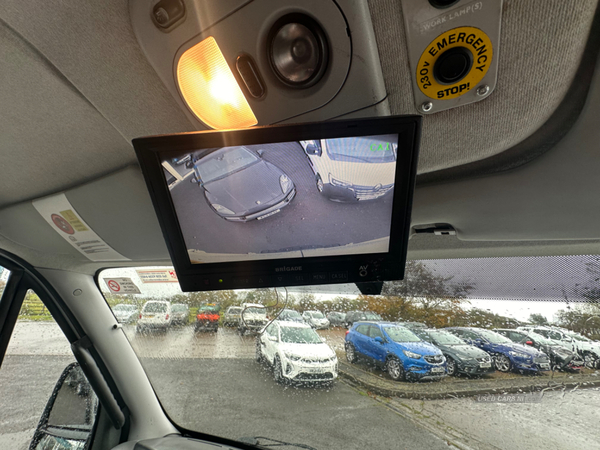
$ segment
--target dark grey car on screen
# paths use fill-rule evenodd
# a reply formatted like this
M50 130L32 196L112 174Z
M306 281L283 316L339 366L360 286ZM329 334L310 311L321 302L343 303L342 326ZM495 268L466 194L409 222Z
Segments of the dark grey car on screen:
M229 221L245 222L256 219L261 220L277 213L291 202L295 195L296 191L294 183L281 169L266 161L258 154L246 147L239 146L220 148L199 159L194 159L192 164L195 174L191 181L197 183L203 188L205 197L212 210L221 217Z
M463 340L452 334L446 331L421 327L414 327L410 330L423 340L427 342L431 343L440 349L446 358L447 364L446 368L448 375L455 375L462 373L469 375L478 375L495 372L495 368L488 353L472 345L466 344Z

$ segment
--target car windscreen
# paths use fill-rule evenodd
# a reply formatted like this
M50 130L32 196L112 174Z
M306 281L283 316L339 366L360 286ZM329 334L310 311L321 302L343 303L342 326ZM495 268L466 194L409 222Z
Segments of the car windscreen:
M378 321L382 320L382 317L379 315L375 313L367 312L362 315L362 320L369 320Z
M280 331L281 337L281 342L286 343L312 344L323 343L320 337L312 328L296 327L281 327Z
M391 137L389 141L373 138L375 137L358 137L350 139L346 138L342 139L328 139L326 142L326 147L329 158L335 161L373 163L387 163L396 161L395 141L398 140Z
M486 330L477 330L476 333L480 335L489 342L493 344L513 344L514 342L502 335L498 333L492 331Z
M529 335L528 335L527 339L531 338L532 339L536 341L538 343L544 345L556 346L557 344L555 341L548 339L541 335L533 334Z
M198 308L198 312L212 313L214 314L219 312L219 307L214 305L203 305Z
M422 340L411 331L406 328L397 326L385 326L384 329L388 336L395 342L403 343L404 342L418 342Z
M325 316L320 312L313 312L311 313L310 313L313 318L320 319L325 318Z
M156 314L156 321L139 314L117 316L121 322L118 333L125 335L144 369L165 412L181 433L217 436L217 440L263 436L324 450L331 448L384 450L397 447L399 437L416 449L442 450L449 429L458 431L449 438L466 448L492 448L503 450L544 447L561 450L594 448L600 440L598 417L600 367L592 354L578 355L571 366L564 367L566 350L552 346L548 371L520 357L507 361L495 354L491 364L482 352L501 353L487 346L479 351L458 345L447 350L447 363L433 364L438 371L433 380L424 376L433 351L432 344L420 341L401 323L425 324L427 330L442 332L449 328L471 331L500 329L515 330L521 327L551 329L533 323L551 323L594 340L600 338L600 307L580 294L587 285L592 293L598 287L597 276L588 278L588 266L600 257L491 258L442 260L408 260L404 280L383 283L383 295L362 295L355 285L343 285L288 289L258 289L182 292L177 282L167 281L172 267L122 267L100 271L95 278L109 308L123 303L135 305L139 311L148 300L189 305L190 320L163 320L166 314ZM312 344L282 343L281 325L292 328L294 323L274 320L281 310L347 313L347 322L366 326L363 336L339 326L311 331L299 321L296 329L282 332L284 340L298 340L297 333L309 333ZM37 346L53 343L42 315L43 303L32 298L23 303L25 322L17 337L26 338ZM221 312L250 305L244 324L232 316L225 320L211 321L212 331L198 325L198 309L209 304L219 305ZM128 277L141 293L117 294L104 281ZM386 344L373 341L372 325L382 330ZM383 318L380 324L360 320L363 315L374 313ZM387 351L396 355L402 366L386 365ZM163 282L147 282L149 269L156 279L162 276ZM395 368L401 379L395 382L389 372ZM333 203L328 207L362 207ZM321 381L323 373L334 378ZM257 307L260 317L250 314ZM570 299L566 303L562 286ZM394 343L391 335L404 343ZM54 385L59 373L48 384Z
M187 310L188 309L187 306L183 305L173 305L172 307L172 311L175 312L183 312Z
M241 312L242 308L237 308L238 307L234 308L229 308L227 311L228 314L239 314Z
M247 307L243 312L244 315L250 314L257 315L266 315L266 312L264 308L252 307Z
M149 302L151 303L146 303L143 308L143 312L146 313L162 313L167 311L168 307L166 303L158 302Z
M134 310L136 307L133 305L119 304L112 308L114 312L128 312Z
M423 331L420 333L425 333L429 335L434 341L434 343L442 345L464 345L465 343L463 340L452 334L448 332L440 331L436 331L430 330L432 331ZM416 333L419 334L419 332Z
M299 312L291 310L286 310L282 312L279 317L282 318L282 317L289 318L302 318L302 317Z
M258 157L244 147L227 147L202 158L196 164L196 168L200 177L202 182L206 183L223 177L231 173L236 172L258 161Z

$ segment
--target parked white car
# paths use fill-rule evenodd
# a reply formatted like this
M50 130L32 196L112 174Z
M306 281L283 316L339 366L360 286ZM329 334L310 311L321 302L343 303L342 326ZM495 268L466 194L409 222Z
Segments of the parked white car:
M315 175L315 181L318 191L331 200L338 201L359 201L376 199L390 192L394 186L397 150L397 136L368 136L362 137L300 141Z
M238 326L240 318L240 314L243 308L239 306L229 306L223 315L223 326Z
M144 305L140 314L140 317L137 323L136 331L141 332L150 329L159 329L165 331L172 325L173 317L171 303L166 301L147 301Z
M247 331L256 332L261 330L269 322L266 314L266 310L263 305L251 303L243 303L238 324L238 330L240 335L244 335Z
M274 321L257 337L256 346L256 359L260 362L266 361L272 366L275 380L279 382L291 381L306 382L331 382L338 377L338 361L335 353L309 325L295 322L282 322Z
M114 306L112 310L116 318L119 323L130 323L134 322L138 319L139 311L136 305L122 303Z
M326 329L330 326L330 322L325 316L325 315L318 311L305 311L302 315L305 322L313 328L318 329Z

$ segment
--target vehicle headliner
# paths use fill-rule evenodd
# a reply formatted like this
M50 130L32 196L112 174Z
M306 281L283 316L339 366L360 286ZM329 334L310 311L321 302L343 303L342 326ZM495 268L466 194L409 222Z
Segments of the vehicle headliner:
M102 267L171 264L130 140L136 137L203 129L175 101L145 57L132 28L127 1L96 2L19 0L6 2L0 15L0 55L4 71L1 85L0 153L5 157L0 169L0 247L39 267L62 269L92 274ZM597 67L598 31L590 32L597 0L528 2L506 1L503 16L498 89L487 100L425 117L419 170L420 176L414 199L413 225L447 223L456 228L457 236L414 235L410 240L409 259L600 254L600 159L597 152L600 139L600 72ZM415 113L400 6L396 0L370 1L370 5L392 114ZM91 228L130 262L97 263L87 260L54 232L32 206L31 200L62 191ZM535 138L557 116L571 128L554 127L545 141ZM574 88L581 96L580 109L567 105ZM483 161L487 164L469 172L451 171ZM495 159L507 154L510 159Z

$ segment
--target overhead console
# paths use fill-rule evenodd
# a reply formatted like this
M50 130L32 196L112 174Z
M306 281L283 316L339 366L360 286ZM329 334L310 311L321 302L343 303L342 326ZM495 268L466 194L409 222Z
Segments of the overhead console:
M359 111L359 115L370 116L388 114L385 89L367 3L355 0L224 0L216 2L205 0L130 0L130 14L136 37L149 61L179 104L201 128L228 129L293 121L298 122L325 120Z
M405 116L284 126L264 127L222 132L212 131L135 139L133 142L182 290L190 291L373 282L402 279L404 274L420 131L420 116Z

